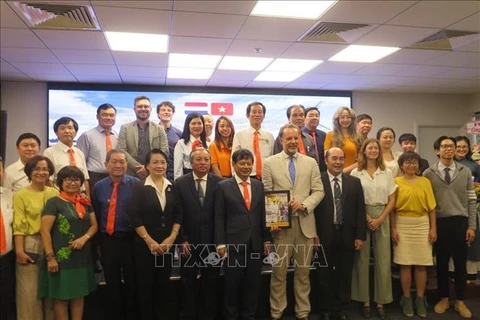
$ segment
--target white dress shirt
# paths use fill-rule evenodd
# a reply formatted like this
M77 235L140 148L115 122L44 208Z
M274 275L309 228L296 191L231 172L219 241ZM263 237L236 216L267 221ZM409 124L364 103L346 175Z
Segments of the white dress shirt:
M236 175L234 173L234 177L237 183L237 187L238 186L243 197L243 199L245 199L244 190L244 188L242 184L244 181ZM247 182L247 187L249 194L249 202L251 203L252 192L251 191L251 181L249 176L245 182Z
M379 167L374 173L372 178L366 170L358 171L357 167L351 172L351 176L354 176L360 179L364 193L365 197L365 204L370 205L386 205L388 202L388 197L394 193L397 187L391 171L387 168L386 170L382 170L381 171Z
M49 179L55 181L58 173L62 168L70 165L70 160L68 151L69 147L61 142L60 141L53 146L46 149L43 153L43 155L49 158L53 163L55 167L55 174ZM72 146L74 153L74 158L77 166L83 173L85 177L85 180L89 180L89 176L86 164L85 157L82 151L76 147ZM84 188L82 185L82 191Z
M166 202L166 193L167 188L172 185L168 179L164 178L163 179L163 188L160 190L156 185L150 175L146 178L144 185L147 186L152 186L156 191L157 196L163 211L165 210Z
M445 173L446 175L445 169L447 168L440 160L438 163L438 169L440 172L442 178L445 182ZM451 162L453 163L449 166L447 167L450 169L449 173L451 180L454 176L454 174L456 169L455 162Z
M13 248L13 231L12 227L13 221L13 192L6 188L0 187L0 202L5 230L4 230L6 238L6 251L4 255L10 252Z
M5 168L5 173L3 181L3 187L4 187L10 190L14 193L23 188L28 186L30 183L24 171L25 166L20 159L14 163Z

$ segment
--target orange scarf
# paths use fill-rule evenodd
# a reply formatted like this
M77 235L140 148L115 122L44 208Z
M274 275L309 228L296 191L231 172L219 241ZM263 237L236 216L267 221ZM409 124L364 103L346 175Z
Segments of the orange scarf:
M73 197L70 196L63 191L60 192L60 197L70 202L74 205L76 212L79 218L82 219L84 218L86 211L85 206L83 205L91 206L91 202L86 197L82 196L78 193Z
M192 151L197 150L195 149L199 148L203 147L203 145L201 141L199 140L197 140L193 142L191 148L192 146Z

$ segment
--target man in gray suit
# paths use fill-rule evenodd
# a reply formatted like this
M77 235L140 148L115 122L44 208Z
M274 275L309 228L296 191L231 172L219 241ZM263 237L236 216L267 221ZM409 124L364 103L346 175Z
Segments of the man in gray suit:
M160 149L168 155L169 152L167 136L163 128L154 122L149 120L152 108L149 97L143 96L135 97L134 104L134 109L136 116L136 121L122 125L119 134L117 148L126 152L127 156L128 167L127 174L138 177L141 179L145 178L148 174L145 168L145 163L146 157L150 150L156 148Z
M262 180L266 191L285 190L290 191L291 228L278 230L273 236L275 250L280 258L273 266L273 271L271 279L270 296L271 315L272 319L280 319L287 305L286 292L286 282L287 268L291 257L295 260L294 290L295 294L295 313L297 319L308 319L311 308L309 300L310 286L309 275L313 249L314 239L317 235L315 224L314 209L324 197L324 191L317 162L312 158L298 152L298 141L300 137L300 130L295 124L287 124L280 128L279 136L283 147L283 151L266 159L263 168Z

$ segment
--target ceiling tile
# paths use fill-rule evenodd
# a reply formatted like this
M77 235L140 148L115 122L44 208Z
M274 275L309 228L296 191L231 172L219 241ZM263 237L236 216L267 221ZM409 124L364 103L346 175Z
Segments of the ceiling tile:
M259 73L260 72L252 71L241 71L221 70L216 70L212 76L211 80L221 81L219 80L228 80L251 81L257 77Z
M32 79L22 73L3 73L3 71L0 75L0 80L3 81L32 81Z
M208 83L207 86L218 87L245 87L251 81L245 80L215 80L211 79Z
M92 0L91 2L96 8L100 6L111 7L135 8L149 9L166 10L171 10L173 6L173 1L169 0L155 1L143 1L139 0L133 1L114 1L110 0L106 1L105 0L99 1Z
M347 62L343 62L327 61L322 64L311 71L311 73L322 73L345 74L352 73L366 66L368 64L363 63Z
M476 40L464 46L456 48L456 51L476 52L480 52L480 40Z
M416 86L431 87L451 87L460 80L450 79L443 79L428 77L416 77L415 82L411 83Z
M107 7L97 6L95 10L101 24L103 31L130 32L164 34L168 34L170 29L171 12L158 10L125 8Z
M408 27L394 26L385 25L377 28L365 36L356 41L355 44L362 45L385 46L389 46L400 47L409 46L441 30L439 29Z
M78 82L76 78L70 74L44 74L28 73L27 75L32 79L35 81L40 81L45 82L43 81L50 82Z
M307 20L281 18L265 17L249 16L245 22L237 36L237 39L262 40L279 41L296 41L316 22Z
M448 72L438 74L433 77L438 78L459 79L466 79L471 78L480 77L480 71L479 69L471 68L449 68Z
M194 13L176 11L173 14L173 23L171 35L178 36L195 36L221 38L234 38L240 28L245 21L245 17L243 16L220 14Z
M203 80L197 79L168 79L167 77L166 81L166 85L179 86L206 86L207 82L208 84L208 79L201 79Z
M397 75L402 76L411 76L426 77L436 75L448 71L448 68L435 66L411 65L413 66L405 66L402 70L397 73Z
M103 33L99 31L84 31L62 30L35 30L35 32L42 41L51 49L59 49L102 50L109 50L109 48Z
M28 29L9 28L5 28L1 27L0 30L0 43L1 47L12 47L35 48L45 48L45 45L40 40L33 32Z
M337 74L317 74L310 72L306 74L302 76L301 76L294 81L297 83L304 82L321 84L322 83L329 83L337 81L335 80L340 76Z
M332 83L338 83L355 84L359 85L360 84L368 84L374 81L380 81L383 77L384 76L374 75L359 75L355 74L351 75L343 74L339 74L335 79Z
M340 1L336 4L321 17L322 21L336 22L367 23L382 24L384 23L411 6L417 2L415 1Z
M15 62L11 64L21 71L27 74L39 74L62 75L70 75L70 73L66 67L59 63L58 64L50 63L31 63L19 62Z
M427 61L423 64L439 66L447 66L458 67L467 65L467 64L476 62L480 63L480 53L466 52L447 52L447 53Z
M382 59L381 58L381 63L385 63L392 64L390 63L403 64L420 64L424 62L434 58L445 53L445 51L437 50L410 49L402 49L398 51Z
M297 81L290 83L285 86L284 87L284 88L295 89L311 89L316 90L314 89L319 89L323 86L327 85L329 83L327 82L321 82L317 83L313 82L300 82Z
M239 15L249 15L256 3L256 1L190 1L176 0L174 3L174 10L177 11L202 12L207 13L234 14Z
M102 50L74 50L54 49L53 52L63 63L86 64L114 64L114 61L112 57L112 53L110 51Z
M114 76L118 74L117 66L113 65L109 65L87 64L66 64L65 66L69 69L72 74L77 75L86 75L109 76L113 75Z
M136 66L120 66L119 64L118 69L122 77L142 77L161 78L165 78L166 74L167 68L152 67Z
M444 28L480 10L480 2L476 1L420 1L416 4L394 18L386 23L390 25L416 26L423 27L440 28Z
M0 53L3 59L12 62L37 62L58 63L59 61L51 51L47 49L23 48L6 48L2 47L0 50Z
M232 39L218 38L188 37L180 36L172 36L169 41L169 52L174 53L206 54L215 55L224 55L232 42Z
M28 28L28 27L17 15L10 7L5 1L1 1L0 4L0 27L3 28Z
M455 30L460 30L471 31L480 32L480 12L477 12L477 13L470 16L464 19L449 26L448 25L448 29Z
M479 69L480 67L480 61L475 61L468 63L462 67L469 68L475 68Z
M160 67L166 67L168 59L168 54L164 53L152 53L130 52L112 52L114 58L117 65L143 66Z
M108 76L102 75L98 76L92 75L75 75L79 82L84 83L93 83L116 84L123 83L121 78L117 75L118 76Z
M392 86L405 85L410 85L414 83L416 78L417 77L412 77L392 76L382 77L381 79L372 81L371 84L378 84L388 86L388 85Z
M226 55L233 56L247 56L254 57L275 58L280 56L292 43L290 42L270 41L250 40L246 40L234 39L231 44ZM260 52L256 53L255 48L261 49Z
M256 81L252 81L245 87L252 88L281 88L285 86L288 82L270 82Z
M11 73L9 74L16 73L21 73L21 71L16 68L9 63L7 62L1 62L0 65L0 71L2 74L5 73Z
M329 59L339 52L348 47L348 45L338 44L309 43L299 43L297 42L292 44L282 55L281 58L304 59L317 59L325 61Z
M357 88L357 87L359 87L354 84L335 83L331 83L321 87L321 90L353 90Z
M395 75L405 67L404 65L394 64L386 64L377 63L373 64L370 64L366 66L355 72L355 74L360 74L381 75Z
M160 78L140 77L130 77L122 76L123 83L126 84L150 85L161 85L161 86L165 85L165 78Z

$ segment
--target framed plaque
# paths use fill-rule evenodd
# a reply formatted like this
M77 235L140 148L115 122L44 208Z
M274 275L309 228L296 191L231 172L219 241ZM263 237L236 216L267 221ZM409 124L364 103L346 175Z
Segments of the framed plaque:
M289 206L290 196L290 192L287 190L283 190L279 191L265 191L266 218L266 227L271 228L269 227L275 226L281 228L291 228L291 209Z

